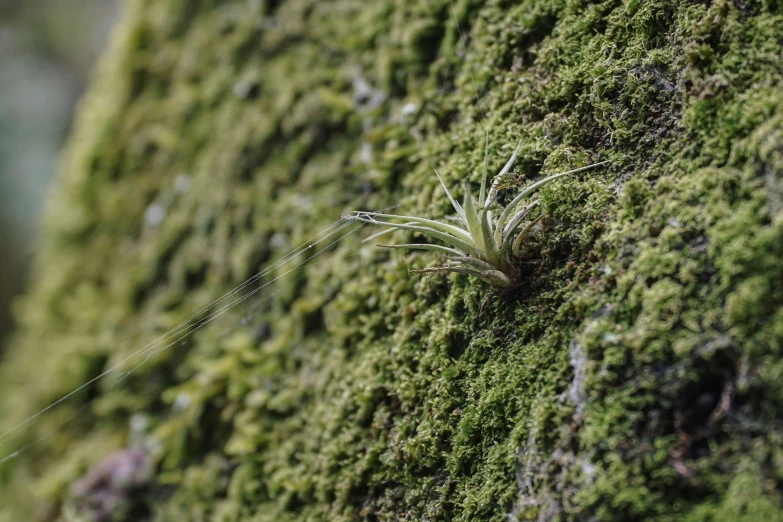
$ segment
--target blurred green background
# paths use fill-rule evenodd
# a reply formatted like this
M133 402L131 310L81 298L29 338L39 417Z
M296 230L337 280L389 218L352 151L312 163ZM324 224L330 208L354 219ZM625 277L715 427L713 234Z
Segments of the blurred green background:
M26 270L30 262L41 211L49 184L56 171L58 153L69 128L75 106L87 80L95 60L106 42L108 32L118 13L118 0L0 0L0 351L13 326L10 311L11 301L24 287Z

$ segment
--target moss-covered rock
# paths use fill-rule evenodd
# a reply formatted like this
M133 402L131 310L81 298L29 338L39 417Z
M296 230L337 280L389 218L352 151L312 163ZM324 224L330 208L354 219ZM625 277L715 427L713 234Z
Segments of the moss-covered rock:
M0 465L0 520L60 519L241 520L686 520L690 521L783 520L783 22L780 2L572 1L430 1L237 1L133 0L129 4L78 120L42 239L33 286L16 308L21 328L0 364L0 413L3 456L36 442ZM550 185L540 193L548 217L520 260L526 284L503 294L463 275L423 279L407 271L439 262L432 254L380 251L360 242L371 230L352 225L246 287L261 290L191 333L156 340L224 294L334 223L346 209L397 206L402 213L441 218L450 206L431 171L436 166L451 186L479 178L485 133L489 133L491 169L502 166L519 137L525 139L514 178L519 186L540 175L605 159L611 164ZM144 448L155 478L111 487L119 506L110 516L103 510L107 488L85 488L85 479L121 461L124 447ZM144 348L149 350L16 429L18 423Z

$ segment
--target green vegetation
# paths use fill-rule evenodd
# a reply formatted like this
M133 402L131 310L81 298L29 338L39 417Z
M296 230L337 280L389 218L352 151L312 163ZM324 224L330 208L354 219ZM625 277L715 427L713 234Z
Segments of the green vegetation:
M540 214L534 219L528 219L539 202L535 199L517 213L517 208L524 198L533 193L539 188L561 177L600 165L596 164L548 176L532 184L520 193L494 218L493 213L500 184L512 167L521 146L520 141L513 155L487 188L488 142L485 146L485 159L478 202L474 202L469 182L465 183L463 205L457 202L436 171L439 180L456 214L456 225L414 216L405 216L355 210L349 219L386 226L386 230L368 238L373 239L394 230L414 231L444 242L449 246L425 243L410 243L398 245L377 245L383 247L433 251L447 255L447 265L413 270L412 273L461 273L473 276L498 288L508 289L518 285L520 276L519 257L524 240L533 233L546 214ZM401 220L405 223L396 223L392 220Z
M602 159L611 162L539 190L540 209L551 217L520 249L520 287L486 302L487 286L459 273L425 280L407 272L438 261L434 256L361 246L364 229L171 347L115 384L118 374L0 440L9 451L28 440L47 437L0 467L0 520L96 519L68 493L90 465L143 438L155 462L155 480L122 497L122 512L158 520L284 521L323 520L681 520L692 521L783 520L783 292L783 6L780 2L568 1L483 2L447 1L234 1L134 0L83 106L40 247L33 289L15 308L21 328L0 364L0 427L11 427L143 346L332 223L375 183L361 207L441 219L451 204L430 172L437 167L448 186L480 181L485 133L489 133L491 172L521 136L516 184ZM412 232L395 232L394 242L418 240ZM467 56L462 52L456 19L466 35Z

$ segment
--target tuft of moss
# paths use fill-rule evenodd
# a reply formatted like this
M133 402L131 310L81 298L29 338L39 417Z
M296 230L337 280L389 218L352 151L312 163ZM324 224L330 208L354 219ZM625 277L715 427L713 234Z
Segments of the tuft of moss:
M783 276L783 10L776 2L572 1L551 0L502 2L385 0L375 2L131 0L80 112L42 237L30 292L17 303L18 332L0 362L0 431L23 420L131 354L331 224L373 186L362 202L370 210L400 204L400 213L441 218L450 206L430 172L437 166L451 187L464 177L479 182L486 131L494 148L489 170L523 137L515 177L521 182L600 157L611 160L610 168L570 178L540 191L541 206L550 217L522 252L523 286L488 301L486 287L459 275L423 280L407 271L435 261L430 257L363 248L359 232L156 356L123 379L106 378L4 438L2 451L42 439L0 467L0 520L92 520L96 513L77 507L69 488L93 465L125 446L141 443L154 461L155 477L124 506L148 520L329 521L368 520L783 520L783 415Z

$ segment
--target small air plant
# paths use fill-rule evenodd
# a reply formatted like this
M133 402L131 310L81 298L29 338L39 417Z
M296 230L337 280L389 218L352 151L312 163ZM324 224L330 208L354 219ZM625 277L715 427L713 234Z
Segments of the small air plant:
M405 216L363 211L354 211L350 219L392 227L367 239L372 239L397 229L411 230L441 241L447 245L421 244L377 245L381 247L436 251L447 255L448 262L442 266L411 271L417 273L456 272L471 275L498 288L506 289L515 287L520 283L519 256L524 242L546 214L542 213L532 220L527 219L540 202L533 200L517 211L522 201L541 187L561 177L599 166L608 162L602 162L552 175L534 183L518 194L495 218L492 210L497 198L500 180L511 170L521 146L521 140L511 157L487 189L487 142L478 206L472 195L469 182L465 181L465 193L462 205L456 201L436 170L435 173L457 214L453 224L412 216ZM402 220L398 224L390 220Z

